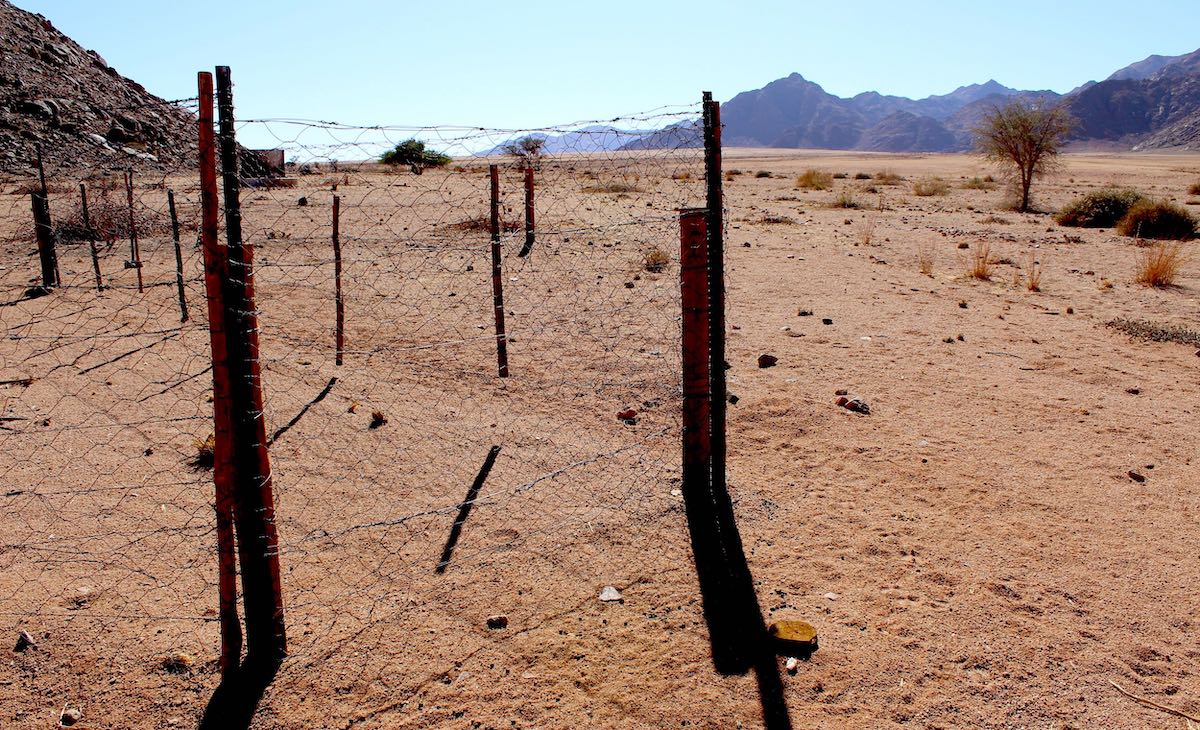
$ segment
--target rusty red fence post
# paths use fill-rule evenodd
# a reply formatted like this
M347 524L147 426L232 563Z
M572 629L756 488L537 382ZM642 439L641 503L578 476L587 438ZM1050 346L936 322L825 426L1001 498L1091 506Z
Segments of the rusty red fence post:
M140 248L134 209L134 195L133 172L132 168L125 174L127 197L129 229L131 256L128 267L136 270L139 294L144 292L144 286Z
M227 263L224 249L219 243L219 209L213 105L213 76L202 71L198 76L199 108L198 134L201 206L201 240L212 358L214 423L214 479L218 567L219 617L221 642L220 667L225 675L238 667L243 641L237 606L237 558L234 529L234 513L233 434L226 334L225 309L222 294L222 283L226 278Z
M174 194L172 190L168 190L168 204L171 223L176 267L176 280L178 297L181 314L181 323L186 323L189 319L184 282L183 264L179 225Z
M335 295L336 320L335 329L335 361L337 366L342 366L344 355L344 305L342 285L342 275L343 269L340 239L340 196L334 195L333 200L332 227L332 242L334 257Z
M529 255L535 242L535 206L534 202L535 194L534 167L526 166L524 170L525 210L525 241L517 256L524 257Z
M225 316L234 432L235 516L242 581L248 664L276 666L286 655L286 636L272 480L264 414L259 341L259 324L255 301L252 246L243 240L240 200L240 180L230 67L220 66L216 68L220 156L223 181L228 267L222 289Z
M32 211L39 257L43 290L47 291L62 284L58 267L56 247L56 238L53 228L49 205L49 196L40 149L38 149L36 162L39 174L40 188L33 191L31 195Z
M490 221L493 295L499 377L506 378L509 373L507 353L507 341L505 327L502 272L499 188L499 167L494 164L489 166L490 190Z
M91 225L86 186L83 182L79 184L81 205L81 210L85 234L88 240L95 277L97 291L102 293L103 289L102 275L100 267L98 250L96 244L96 237Z

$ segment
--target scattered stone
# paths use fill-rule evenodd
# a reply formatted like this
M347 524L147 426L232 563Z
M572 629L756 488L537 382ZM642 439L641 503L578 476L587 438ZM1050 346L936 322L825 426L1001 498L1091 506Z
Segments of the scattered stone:
M959 308L966 309L968 308L968 303L964 300L960 300L958 303Z
M795 657L787 657L785 664L785 668L788 673L792 675L797 673L800 660Z
M768 368L773 367L777 364L778 360L776 356L768 354L761 354L757 360L759 368Z
M823 318L822 320L822 324L825 325L833 325L833 320L830 318Z
M953 337L948 336L942 339L943 342L949 344L954 344L955 341Z
M959 333L956 337L957 341L961 342L965 342L965 338L963 334Z
M805 309L800 309L798 312L798 316L802 317L806 317L813 316L813 311Z
M36 644L30 634L24 630L18 631L18 638L14 648L14 652L22 653L31 648L36 648Z
M623 421L627 421L636 417L638 412L632 408L617 412L617 419Z
M1070 315L1074 314L1074 310L1073 307L1069 306L1066 309L1066 314Z
M1140 392L1140 388L1135 387L1132 387L1125 389L1125 392L1132 395L1139 395L1141 391Z
M1127 473L1129 478L1138 483L1143 483L1147 480L1145 476L1136 471L1131 470Z
M70 727L80 722L83 718L82 712L76 708L69 708L64 709L60 717L60 725L64 727Z
M388 423L388 419L382 411L377 410L372 413L372 419L369 425L369 429L377 429Z
M806 659L818 648L817 633L814 627L804 621L780 621L769 625L769 633L775 642L777 649L786 655Z
M848 395L848 390L844 389L839 389L835 391L835 396L844 396Z
M751 247L751 243L749 242L745 242L743 245L744 247L749 248Z
M824 596L825 599L832 601L836 601L840 597L839 594L832 592L827 592Z
M599 595L599 600L603 602L616 602L623 603L624 598L619 590L612 586L604 586Z
M836 404L850 411L864 415L870 415L870 408L868 404L860 399L856 398L849 398L842 396L837 399Z
M731 405L736 405L740 399L736 394L730 393L726 396L728 401Z
M969 243L965 242L960 242L957 247L960 250L964 250L969 248Z
M492 630L501 630L508 627L508 619L506 615L496 615L490 616L486 619L487 627Z

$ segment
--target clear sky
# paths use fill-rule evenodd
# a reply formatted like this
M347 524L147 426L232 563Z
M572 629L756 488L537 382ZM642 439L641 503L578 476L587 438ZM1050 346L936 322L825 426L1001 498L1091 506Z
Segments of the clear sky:
M195 73L218 64L232 66L239 116L321 119L356 124L430 125L459 124L514 128L597 119L698 100L701 90L711 90L720 101L796 71L842 97L869 90L914 97L948 92L961 85L995 79L1010 87L1066 91L1151 54L1178 55L1200 47L1200 0L946 0L884 0L760 2L668 1L546 2L351 0L16 0L18 7L45 15L61 30L161 97L182 98L195 95Z

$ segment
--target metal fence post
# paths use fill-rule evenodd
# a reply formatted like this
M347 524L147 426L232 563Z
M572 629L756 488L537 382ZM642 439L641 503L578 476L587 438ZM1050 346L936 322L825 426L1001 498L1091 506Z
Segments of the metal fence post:
M230 67L219 66L216 70L220 135L219 140L224 196L228 267L222 289L224 303L232 404L237 536L242 579L248 663L274 665L286 657L286 639L272 483L264 415L258 336L259 324L255 303L252 246L244 242L240 204L240 182Z
M508 377L507 341L505 329L501 252L501 231L499 193L499 170L497 165L493 164L489 166L490 190L490 216L493 302L494 306L498 367L499 377L504 378Z
M199 111L198 134L201 212L201 241L212 359L214 423L214 480L218 566L219 618L221 642L220 667L226 676L239 665L243 640L237 604L237 558L234 529L234 510L233 437L225 314L221 284L226 278L227 261L224 248L219 244L219 209L213 103L213 76L203 71L198 76Z

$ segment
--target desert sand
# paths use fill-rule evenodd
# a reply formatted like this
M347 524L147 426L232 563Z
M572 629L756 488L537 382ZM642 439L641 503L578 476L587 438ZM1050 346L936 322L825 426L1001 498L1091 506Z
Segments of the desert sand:
M1111 685L1196 716L1200 711L1195 585L1200 584L1196 346L1138 340L1105 326L1117 317L1196 328L1200 270L1193 243L1177 285L1157 290L1133 282L1137 245L1111 230L1060 229L1048 214L1007 211L1005 188L964 189L964 182L997 172L973 156L855 154L729 149L726 160L728 282L729 482L746 551L767 620L802 619L816 626L822 648L782 679L795 728L1185 728L1185 719L1137 704ZM260 703L251 728L749 728L763 726L756 681L713 672L679 491L678 233L673 210L703 204L699 155L684 152L555 162L541 174L538 246L520 260L521 230L506 231L504 272L511 378L497 379L487 233L471 223L487 213L485 169L477 163L418 177L363 168L300 177L296 188L244 192L248 237L256 246L268 434L290 425L271 445L291 654ZM170 240L164 228L142 236L147 293L139 295L120 240L101 257L112 290L96 295L86 245L64 246L61 265L67 287L45 298L22 298L37 269L28 230L28 197L4 187L0 381L1 410L0 465L0 638L27 631L36 644L0 661L0 726L52 728L66 707L80 709L83 728L195 727L219 681L211 473L188 463L212 428L203 288L194 231L185 225L184 248L191 321L180 326ZM1037 208L1047 212L1096 187L1120 183L1200 209L1185 191L1200 178L1197 155L1076 154L1034 188ZM330 217L334 183L342 200L348 312L346 365L334 366ZM460 501L492 445L503 449L445 575L432 571ZM178 193L185 222L196 221L195 177L175 175L139 187L138 206L161 217L166 185ZM797 190L793 180L808 168L841 174L830 191ZM505 219L520 221L519 175L505 171ZM935 175L949 183L947 195L915 196L913 181ZM966 274L983 245L994 265L990 281ZM663 272L644 271L643 255L656 248L672 255ZM835 405L840 390L869 403L868 416ZM1040 292L1026 288L1032 261L1041 269ZM58 215L69 209L69 186L53 197ZM619 588L623 602L597 600L605 585ZM890 186L876 180L883 169L903 178ZM830 207L845 192L860 208Z

